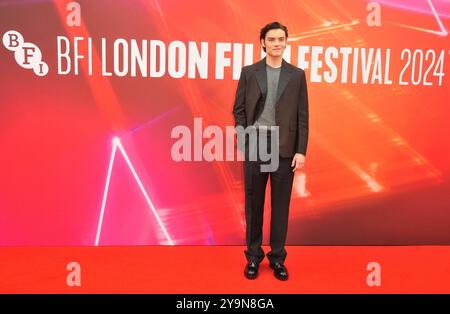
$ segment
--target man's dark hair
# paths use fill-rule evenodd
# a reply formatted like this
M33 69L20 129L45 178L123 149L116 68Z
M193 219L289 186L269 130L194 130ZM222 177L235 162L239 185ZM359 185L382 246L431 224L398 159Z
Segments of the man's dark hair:
M288 35L288 31L287 27L282 24L278 22L273 22L266 25L261 29L260 34L260 42L262 39L264 40L268 31L274 29L282 29L285 33L287 39ZM263 48L264 52L266 52L266 48L264 46Z

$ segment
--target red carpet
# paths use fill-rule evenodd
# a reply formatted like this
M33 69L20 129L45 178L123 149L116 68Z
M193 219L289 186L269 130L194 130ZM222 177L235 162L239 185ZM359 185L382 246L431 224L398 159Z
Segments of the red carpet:
M259 278L250 282L243 275L245 260L243 253L244 247L234 246L156 246L142 247L56 247L28 248L6 247L0 248L0 293L7 293L264 293L450 293L450 248L443 246L371 247L331 247L305 246L287 247L288 255L286 263L291 278L287 281L282 282L273 277L266 258L261 265ZM70 272L65 269L69 262L78 262L81 267L81 287L69 287L66 283L66 277ZM378 262L381 266L381 287L369 287L366 283L366 278L370 271L365 269L369 262Z

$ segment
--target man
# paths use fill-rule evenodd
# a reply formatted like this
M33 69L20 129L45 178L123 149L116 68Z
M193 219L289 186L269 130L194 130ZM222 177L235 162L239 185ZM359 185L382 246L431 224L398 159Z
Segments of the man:
M233 110L236 129L252 127L258 130L265 128L271 130L276 129L279 136L279 142L276 147L270 147L279 153L279 164L276 170L269 172L261 171L261 160L248 160L246 155L244 163L245 207L246 225L246 239L247 249L244 251L247 261L244 273L247 279L255 279L258 274L259 265L264 258L265 254L261 246L262 242L263 213L266 187L269 176L271 185L271 211L270 242L271 250L267 255L276 278L282 280L288 280L288 271L284 264L287 254L285 247L288 223L289 206L294 175L296 171L304 166L308 140L308 100L306 78L303 70L286 62L282 57L287 44L288 32L287 28L278 22L273 22L262 28L260 34L260 42L267 56L255 64L243 67L237 88ZM270 131L268 138L273 135ZM246 154L248 149L246 144Z

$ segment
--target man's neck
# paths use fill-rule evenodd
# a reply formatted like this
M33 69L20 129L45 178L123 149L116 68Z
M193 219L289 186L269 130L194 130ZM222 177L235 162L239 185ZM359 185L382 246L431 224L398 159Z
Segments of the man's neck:
M266 64L270 65L272 67L276 68L281 67L282 63L282 56L278 57L272 57L268 55L266 55Z

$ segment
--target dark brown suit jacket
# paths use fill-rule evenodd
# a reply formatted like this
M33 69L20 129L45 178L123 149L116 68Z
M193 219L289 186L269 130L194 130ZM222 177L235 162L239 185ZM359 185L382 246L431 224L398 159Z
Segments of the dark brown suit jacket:
M276 123L279 127L279 151L281 157L292 157L296 153L300 153L306 155L308 140L309 122L307 84L304 70L290 64L283 59L280 74L277 92L275 110L275 119ZM241 73L236 92L233 111L236 126L240 125L245 128L253 124L262 112L267 93L266 57L256 63L243 67Z

